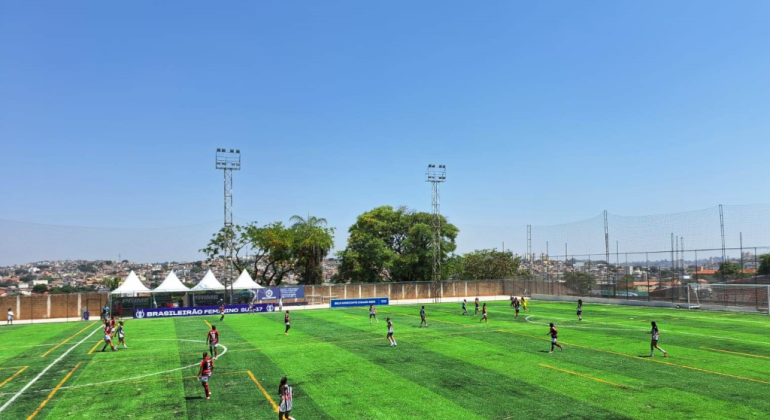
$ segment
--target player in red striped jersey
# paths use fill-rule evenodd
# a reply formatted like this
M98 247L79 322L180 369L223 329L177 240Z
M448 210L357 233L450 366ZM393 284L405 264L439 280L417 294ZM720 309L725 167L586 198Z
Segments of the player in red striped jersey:
M214 360L216 360L218 356L218 350L219 334L217 330L215 325L212 325L210 330L207 335L207 342L210 348L210 353L214 356Z
M203 358L199 366L198 379L201 382L206 394L206 399L209 401L211 394L208 383L211 375L213 371L214 367L213 361L209 358L207 352L203 352Z
M546 334L551 336L551 348L550 353L553 353L554 349L554 346L558 347L561 351L564 348L557 342L558 332L556 328L553 323L550 323L550 329L548 333Z
M225 316L225 306L223 302L220 306L220 312L221 316L220 318L220 322L223 321L223 320Z
M288 332L291 327L290 324L290 317L288 309L285 313L285 335L288 335Z
M108 344L110 346L112 351L116 351L116 349L113 344L112 338L113 332L112 328L110 326L109 322L105 322L104 335L104 341L105 343L101 351L103 352L107 349L106 348Z
M488 315L486 305L486 303L483 304L482 313L482 317L480 320L480 322L485 322L485 324L488 323Z

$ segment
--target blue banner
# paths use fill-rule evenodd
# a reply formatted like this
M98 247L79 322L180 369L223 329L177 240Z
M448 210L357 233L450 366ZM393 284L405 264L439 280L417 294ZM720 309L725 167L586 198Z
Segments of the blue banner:
M284 299L301 298L305 298L305 293L304 286L293 286L289 287L275 287L255 289L252 292L252 296L256 296L256 299L261 300L266 299L266 300L282 298Z
M389 298L385 297L379 298L372 298L350 299L332 299L330 307L333 308L348 307L367 306L371 305L380 306L389 305Z
M192 316L219 315L219 306L204 306L202 307L168 308L136 309L134 312L134 318L138 319L149 318L158 318L173 317ZM225 314L229 314L250 313L249 305L245 304L239 305L225 305ZM252 311L258 313L265 312L271 312L276 310L275 304L255 304Z

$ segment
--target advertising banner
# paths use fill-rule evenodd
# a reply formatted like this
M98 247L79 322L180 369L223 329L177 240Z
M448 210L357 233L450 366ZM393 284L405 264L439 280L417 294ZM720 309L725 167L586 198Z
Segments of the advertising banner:
M376 306L380 306L389 305L389 298L385 297L379 298L371 298L349 299L335 299L331 300L331 308L353 307L362 306L368 306L372 304Z
M285 299L300 298L304 298L305 296L304 286L292 286L290 287L275 287L256 289L252 291L253 295L259 300L266 300L282 298Z
M170 308L140 309L134 310L134 318L138 319L192 316L219 315L219 306L204 306L202 307ZM225 314L249 313L249 305L225 305ZM275 305L271 304L255 304L252 311L258 313L263 312L271 312L275 311Z

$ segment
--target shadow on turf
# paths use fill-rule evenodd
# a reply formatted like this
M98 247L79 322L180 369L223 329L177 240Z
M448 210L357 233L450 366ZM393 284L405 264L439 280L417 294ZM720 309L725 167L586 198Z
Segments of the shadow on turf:
M204 398L201 396L196 396L194 397L185 397L185 400L199 400Z

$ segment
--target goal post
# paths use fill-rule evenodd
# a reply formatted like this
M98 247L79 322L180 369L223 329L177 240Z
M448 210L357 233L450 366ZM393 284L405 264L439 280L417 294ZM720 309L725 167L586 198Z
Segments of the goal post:
M714 306L729 307L738 310L755 311L761 313L770 315L770 284L743 284L721 283L694 283L687 286L687 308L692 309L709 306Z

